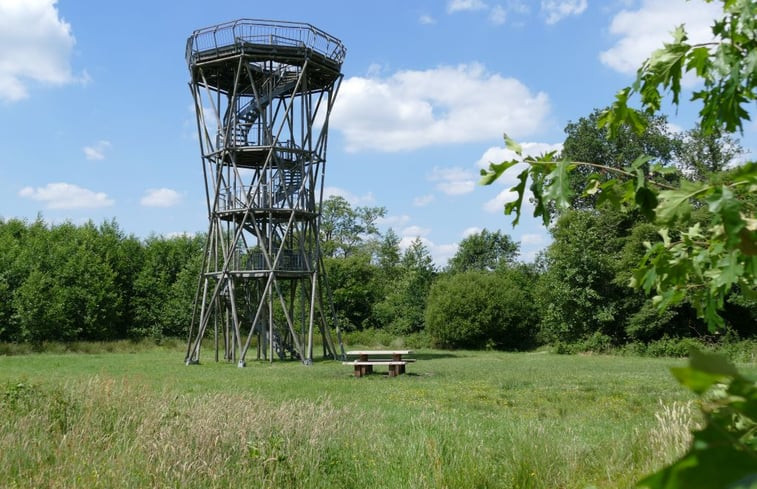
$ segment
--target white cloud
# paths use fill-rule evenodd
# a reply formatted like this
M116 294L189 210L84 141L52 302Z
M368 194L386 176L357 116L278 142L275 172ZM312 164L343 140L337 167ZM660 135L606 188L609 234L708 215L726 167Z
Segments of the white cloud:
M331 126L345 135L347 152L368 149L383 151L396 151L414 149L432 145L484 141L501 136L503 131L517 138L522 138L540 131L546 123L550 110L548 96L542 92L534 94L520 81L487 72L482 64L475 63L456 67L444 66L423 71L411 70L397 72L387 78L352 77L344 81L340 89L340 95L331 118Z
M423 207L431 203L435 200L435 198L433 194L428 194L426 195L420 196L413 199L413 205L417 207Z
M472 235L481 233L482 229L483 228L475 227L469 227L464 230L461 237L465 238Z
M623 10L614 16L609 29L611 34L621 38L609 49L600 53L600 59L602 63L619 72L626 74L634 74L643 61L655 50L662 47L663 43L672 39L671 33L675 27L683 23L688 34L690 43L700 43L712 40L711 24L721 11L718 2L707 3L702 0L643 0L641 7L637 10Z
M459 247L457 243L449 244L440 244L438 245L431 243L430 250L434 261L436 265L442 267L446 265L449 260L457 251Z
M683 135L685 131L684 128L677 124L671 122L667 122L666 125L668 130L673 133L679 135Z
M71 32L71 26L60 18L56 5L56 0L0 0L0 45L4 47L0 52L0 100L15 101L28 97L28 85L29 81L58 85L74 82L78 79L71 73L70 60L75 40ZM85 74L80 80L87 79Z
M390 227L398 227L403 226L410 221L410 216L406 215L400 215L398 216L394 215L390 216L380 217L376 219L376 224L381 226Z
M546 16L546 24L554 24L566 17L572 15L579 15L585 11L588 5L588 0L541 0L541 10Z
M480 0L449 0L447 6L447 12L451 13L463 11L469 11L482 10L487 8L487 4Z
M171 232L162 234L162 236L168 239L177 238L191 238L195 236L197 234L194 232L179 231L177 232Z
M427 236L431 231L432 229L420 227L422 226L413 225L402 229L401 234L403 237L407 237L411 238Z
M105 157L105 152L111 147L111 143L106 140L101 140L90 146L85 146L83 149L86 159L91 160L103 160Z
M366 76L371 77L375 77L380 76L380 74L385 70L384 66L379 63L371 63L366 71Z
M435 24L436 20L431 16L427 14L422 14L419 18L419 23L424 25L428 25Z
M512 13L515 13L523 15L530 13L530 7L528 3L524 1L518 0L509 0L507 3L507 10Z
M546 237L542 234L523 234L520 239L520 242L524 245L540 245L546 243Z
M342 197L346 200L353 206L370 205L375 204L375 198L372 192L370 192L361 196L356 195L342 188L329 186L324 188L323 195L324 200L331 196L338 196Z
M181 194L174 190L167 188L159 188L157 189L148 189L140 200L140 205L148 207L171 207L180 203L181 199Z
M504 211L504 205L509 202L515 201L517 198L517 193L509 190L509 188L501 191L495 197L484 203L483 208L486 212L493 213L500 213ZM528 196L525 196L523 202L524 206L527 205ZM527 189L526 194L530 193Z
M19 196L46 203L46 207L50 209L98 208L114 205L114 201L108 197L106 193L92 191L73 184L59 182L47 184L45 187L24 187L19 192Z
M469 193L473 191L475 187L477 176L471 172L457 167L449 168L442 168L434 167L431 175L429 176L429 180L437 183L435 188L448 195L461 195Z
M458 243L446 244L436 244L427 238L426 237L410 236L406 236L400 239L399 246L400 250L404 252L416 239L419 239L429 251L435 264L440 267L445 266L450 258L455 254L458 248Z
M505 23L507 18L506 11L503 7L499 5L495 5L489 12L489 19L493 24L500 25Z

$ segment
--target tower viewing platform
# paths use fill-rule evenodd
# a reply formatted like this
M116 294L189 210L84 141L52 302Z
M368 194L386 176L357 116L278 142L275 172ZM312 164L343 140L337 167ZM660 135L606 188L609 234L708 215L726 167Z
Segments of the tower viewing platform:
M211 63L230 63L230 69L224 73L220 73L217 79L209 82L223 91L233 90L237 62L240 55L253 62L264 61L277 65L303 66L306 60L313 65L310 68L310 89L323 87L328 85L341 75L341 66L346 55L346 48L340 40L307 23L248 19L241 19L196 30L187 40L186 59L193 76L198 66Z

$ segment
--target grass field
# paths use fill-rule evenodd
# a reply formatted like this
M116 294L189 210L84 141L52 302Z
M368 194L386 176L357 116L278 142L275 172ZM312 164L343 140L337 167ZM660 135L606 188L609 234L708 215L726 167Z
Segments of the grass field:
M306 367L294 362L250 363L247 368L207 361L200 366L183 366L181 349L159 348L135 353L74 354L40 354L0 357L0 479L2 487L215 487L412 488L471 487L533 488L630 487L636 479L670 459L685 444L688 425L696 420L696 410L688 402L692 397L671 378L667 368L685 361L621 357L429 351L418 352L406 375L394 378L378 374L356 380L351 368L329 360Z

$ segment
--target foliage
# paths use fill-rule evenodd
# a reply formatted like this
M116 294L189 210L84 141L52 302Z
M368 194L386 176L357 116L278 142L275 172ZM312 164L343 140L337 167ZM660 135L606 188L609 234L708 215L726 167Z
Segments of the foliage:
M79 228L67 223L47 229L39 218L23 235L23 242L18 242L18 254L10 265L12 275L16 275L12 303L13 313L9 319L15 332L13 339L38 343L46 339L59 340L85 339L96 340L113 338L121 311L120 297L116 289L115 274L104 258L96 249L97 232L91 224Z
M396 270L399 266L401 257L399 247L400 239L391 227L390 227L380 241L377 251L377 264L386 278L394 278Z
M492 271L502 266L512 264L518 255L519 245L507 235L498 231L493 232L483 229L482 231L469 235L461 241L455 254L449 261L448 268L450 272L456 273L474 270L485 270Z
M344 343L350 345L350 348L387 349L407 348L414 349L426 349L432 347L432 342L425 330L413 333L398 335L392 333L387 329L366 328L362 330L347 332L342 335Z
M703 428L694 431L691 445L688 451L675 462L640 481L639 486L654 489L663 489L684 487L693 489L734 488L749 488L757 486L757 383L741 375L732 364L720 356L691 350L689 367L672 368L672 372L678 381L700 397L700 405L705 421Z
M406 334L421 331L424 327L424 313L430 288L436 276L436 269L428 249L420 239L416 238L402 254L394 279L385 283L385 295L383 299L375 304L373 310L373 319L376 327L386 328L394 334Z
M320 209L321 215L320 236L323 255L328 257L347 256L355 252L363 243L367 239L374 238L379 235L375 220L386 215L386 209L382 207L359 207L353 208L347 200L340 196L332 196L324 200Z
M40 218L31 223L18 220L0 221L0 341L31 342L37 345L51 341L98 341L149 335L156 337L183 335L188 324L202 256L202 241L200 237L151 238L143 242L122 232L114 220L97 226L90 222L77 227L69 222L49 226Z
M525 350L533 347L538 320L531 290L529 290L527 278L516 269L498 271L498 273L476 270L442 276L431 286L425 315L426 331L437 346L449 348L469 348L480 349L485 347L510 350Z
M638 132L627 126L620 126L611 138L609 128L598 126L603 110L595 109L591 114L574 122L568 122L565 128L566 138L560 155L562 159L579 162L600 162L607 167L621 169L629 166L642 154L650 156L652 162L668 167L677 155L682 152L682 141L672 133L665 116L640 114L644 121L644 130ZM598 194L586 194L582 191L590 181L597 180L604 182L612 176L607 172L595 175L597 169L588 165L577 165L569 174L571 195L570 202L572 209L594 209L598 199Z
M377 285L377 279L378 269L371 264L369 255L365 253L356 253L342 258L325 258L324 261L336 311L340 316L340 326L346 331L361 329L366 322L370 321L373 304L379 300L381 290Z
M725 297L735 287L752 293L757 285L757 223L754 200L745 197L757 190L757 163L749 162L731 171L725 180L712 176L705 182L695 182L683 179L676 185L667 184L666 176L671 170L657 164L649 166L651 157L641 155L630 165L621 169L611 167L601 162L577 162L558 158L554 151L538 156L523 159L528 165L518 176L518 184L512 188L518 198L505 206L506 214L515 213L517 224L528 180L535 200L534 216L541 216L548 224L552 202L559 210L569 207L574 194L570 186L570 174L578 165L596 170L583 193L596 196L598 204L606 202L615 206L633 208L658 225L662 242L651 244L634 277L633 285L655 295L654 299L660 310L688 299L713 332L724 324L718 311L723 308ZM659 110L662 99L661 90L670 90L675 106L679 103L682 74L692 71L704 82L704 88L694 92L692 99L702 102L699 125L706 135L717 129L727 132L742 128L742 121L750 119L743 106L756 98L757 77L753 68L757 59L757 3L749 0L723 2L724 17L713 25L714 43L698 46L689 44L683 27L676 29L673 41L654 53L640 68L635 83L619 92L613 105L597 122L608 128L610 137L626 126L642 133L647 120L628 106L629 96L639 93L644 114L650 115ZM521 160L514 160L490 164L489 170L482 170L482 183L489 184ZM706 208L705 223L692 219L692 206ZM506 137L507 146L521 156L521 146ZM606 180L602 177L601 172L610 172L614 177ZM680 233L671 233L672 226L681 229Z
M541 312L541 340L548 342L558 341L569 342L580 341L596 331L612 337L617 342L622 340L624 313L628 296L624 287L614 283L615 271L614 266L622 241L619 236L624 225L622 216L618 214L598 214L587 211L570 211L563 214L552 229L553 242L544 254L548 269L540 276L537 299Z
M698 126L687 131L678 137L679 143L676 148L676 162L678 167L687 178L696 181L705 181L713 174L726 170L734 161L738 157L744 154L744 150L734 138L716 129L707 132Z
M200 270L204 240L204 236L190 236L183 235L171 238L152 236L146 240L143 265L134 282L134 323L130 334L137 337L149 336L155 338L183 335L188 327L191 317L192 303Z

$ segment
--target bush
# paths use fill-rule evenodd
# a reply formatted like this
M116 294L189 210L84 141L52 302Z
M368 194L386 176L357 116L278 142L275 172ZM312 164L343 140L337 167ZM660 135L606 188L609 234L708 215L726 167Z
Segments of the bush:
M523 350L533 347L537 320L536 309L522 274L514 269L498 272L472 271L440 277L431 289L425 314L426 330L436 346L448 348L465 348L478 349L488 347L511 350Z
M346 348L351 348L354 346L363 346L373 348L411 348L415 349L432 347L432 342L429 336L424 332L420 332L403 335L396 335L391 332L384 329L371 329L373 328L360 331L352 331L343 333L342 337Z
M666 336L661 339L648 344L646 350L646 355L653 357L677 357L681 358L689 356L691 346L701 350L712 350L702 342L693 338L671 338Z

